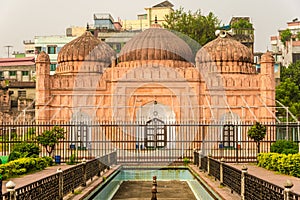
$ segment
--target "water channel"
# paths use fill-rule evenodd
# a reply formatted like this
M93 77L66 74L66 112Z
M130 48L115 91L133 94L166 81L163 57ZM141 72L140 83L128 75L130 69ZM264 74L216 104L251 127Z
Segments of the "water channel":
M188 199L207 200L220 199L217 195L202 182L200 178L193 175L188 168L163 168L159 169L149 168L134 168L123 168L117 171L106 180L85 198L85 200L109 200L120 199L120 195L124 200L125 197L135 199L151 199L151 195L152 179L156 175L158 184L157 189L158 191L157 196L162 198L165 197L175 199Z

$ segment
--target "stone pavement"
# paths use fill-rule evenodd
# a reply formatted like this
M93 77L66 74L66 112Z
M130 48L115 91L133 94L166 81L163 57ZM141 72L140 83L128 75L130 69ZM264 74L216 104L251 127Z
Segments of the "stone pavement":
M291 190L298 194L300 194L300 178L295 177L278 173L278 172L268 170L261 167L259 167L254 164L241 164L229 163L225 163L228 164L231 166L241 170L243 165L245 165L248 169L248 173L255 176L259 178L267 181L276 185L284 188L284 186L287 180L290 180L294 185Z

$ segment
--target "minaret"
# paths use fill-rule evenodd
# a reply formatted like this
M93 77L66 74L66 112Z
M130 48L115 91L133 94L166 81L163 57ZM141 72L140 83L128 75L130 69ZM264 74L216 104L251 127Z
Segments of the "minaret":
M47 122L49 119L49 111L47 107L47 103L50 99L50 60L49 55L43 51L37 56L36 63L36 101L35 105L36 113L36 121L39 122Z
M261 116L270 116L270 109L275 115L275 85L274 66L274 59L271 52L268 51L262 55L260 63L260 73L261 79L260 77L261 83L260 87L261 93L261 97L268 109L262 109L262 112L267 112L265 113L261 113Z

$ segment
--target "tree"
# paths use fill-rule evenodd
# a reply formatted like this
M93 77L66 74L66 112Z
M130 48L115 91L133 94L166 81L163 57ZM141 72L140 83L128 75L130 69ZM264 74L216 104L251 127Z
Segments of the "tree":
M252 29L253 27L252 22L251 24L248 20L244 19L240 19L236 21L237 22L232 23L231 27L237 29Z
M292 82L294 82L299 88L300 84L300 61L298 60L297 62L293 63L291 63L288 67L282 66L280 69L280 81L283 82L288 78L290 78Z
M220 23L219 19L211 12L206 16L202 15L200 10L195 11L197 12L192 13L192 11L185 12L183 8L181 6L180 9L178 9L168 15L165 16L165 21L166 21L163 25L163 27L171 30L179 32L188 36L199 43L201 45L203 45L216 38L215 33L216 30Z
M286 41L289 41L291 39L292 35L291 31L289 30L291 29L285 29L287 30L283 30L280 34L280 37L281 41L284 45L285 46L286 45Z
M248 131L248 137L249 137L255 141L257 145L257 153L260 153L260 141L263 140L266 134L266 127L260 123L258 122L256 122L255 125L252 126Z
M297 63L293 63L288 66L290 67L281 67L280 72L280 77L281 81L279 85L276 88L276 100L280 102L284 105L289 108L289 109L293 115L300 119L300 61L295 62ZM278 108L277 111L277 115L282 116L286 116L286 109L284 108ZM281 107L281 105L277 103L277 107Z
M298 32L297 32L296 36L299 41L300 39L300 31Z
M55 126L50 130L45 130L42 134L37 136L37 140L39 144L40 144L44 147L49 155L50 157L55 147L55 145L58 144L60 139L64 139L65 138L64 136L65 132L63 128L56 126Z

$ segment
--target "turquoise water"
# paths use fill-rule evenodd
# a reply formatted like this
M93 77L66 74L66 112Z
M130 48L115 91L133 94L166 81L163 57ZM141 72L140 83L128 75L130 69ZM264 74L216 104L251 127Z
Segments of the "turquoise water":
M157 176L157 181L166 181L175 180L186 181L193 192L197 199L202 200L209 200L214 199L190 172L188 169L155 169L157 170L151 169L125 169L115 173L112 177L107 179L106 182L101 185L92 193L85 200L108 200L112 199L115 193L116 193L123 181L152 181L152 176Z

